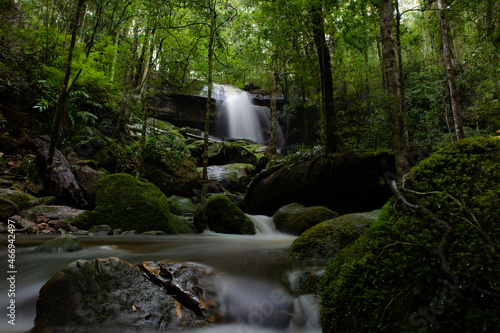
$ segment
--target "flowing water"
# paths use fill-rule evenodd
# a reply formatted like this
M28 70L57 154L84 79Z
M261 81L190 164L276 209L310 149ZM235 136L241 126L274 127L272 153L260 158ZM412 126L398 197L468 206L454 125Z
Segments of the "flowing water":
M215 123L214 135L219 138L248 139L260 144L269 145L270 111L269 107L254 105L251 94L229 85L214 84L213 97L217 102L217 115ZM278 122L277 129L278 150L284 145L284 138L281 127ZM206 96L206 86L201 94Z
M276 232L270 218L263 216L250 216L255 223L258 234L254 236L245 236L209 233L205 234L161 236L78 236L85 250L74 253L41 253L33 251L35 247L54 237L42 236L17 235L16 242L16 326L7 324L6 310L8 299L7 294L9 286L5 276L0 281L0 304L2 316L0 320L0 332L26 332L32 327L35 316L36 302L39 290L48 279L64 266L77 259L91 260L96 258L117 257L134 264L149 260L172 260L196 262L211 266L217 271L226 273L217 281L217 287L224 290L224 296L219 299L220 310L230 310L231 316L226 324L207 327L195 331L202 333L221 332L236 333L319 332L317 297L298 291L294 285L296 273L311 267L305 263L296 262L287 258L287 252L295 237ZM0 255L2 274L7 276L7 248L6 235L1 235ZM293 313L291 317L282 310L285 304L293 304Z

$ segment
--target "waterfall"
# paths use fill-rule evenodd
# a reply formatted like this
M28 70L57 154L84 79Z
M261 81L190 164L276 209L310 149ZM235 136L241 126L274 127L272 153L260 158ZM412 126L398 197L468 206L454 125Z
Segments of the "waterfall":
M258 106L253 104L251 94L229 85L214 84L213 97L217 102L216 107L217 115L215 121L214 135L220 138L243 139L248 139L260 144L269 145L270 109L264 106ZM284 136L278 122L277 129L278 149L282 148L284 144ZM205 87L201 95L205 95L207 88Z
M246 214L254 224L255 227L259 234L264 235L278 234L279 232L277 231L273 221L273 218L268 216L262 215L252 215Z

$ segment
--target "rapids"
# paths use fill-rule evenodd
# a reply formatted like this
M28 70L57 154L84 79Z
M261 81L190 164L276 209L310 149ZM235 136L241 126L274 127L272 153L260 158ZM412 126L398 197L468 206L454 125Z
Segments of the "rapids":
M183 331L205 333L220 332L237 333L320 332L318 302L317 297L297 291L292 280L296 273L313 268L315 264L293 261L287 257L288 250L295 237L276 232L271 218L264 216L250 216L259 232L256 236L245 236L210 233L189 235L153 236L134 235L128 236L78 236L85 250L73 253L41 253L33 251L36 246L54 237L44 236L16 235L16 326L9 325L6 314L8 283L5 277L0 280L0 304L2 316L0 320L0 332L27 332L33 325L36 309L36 302L39 290L47 280L59 270L74 260L116 257L123 259L133 264L148 260L171 260L197 262L210 266L222 273L216 285L222 291L218 301L221 311L228 314L225 318L225 323L199 329ZM7 274L7 248L6 235L1 235L0 257L3 274ZM293 302L293 316L285 312L283 306Z

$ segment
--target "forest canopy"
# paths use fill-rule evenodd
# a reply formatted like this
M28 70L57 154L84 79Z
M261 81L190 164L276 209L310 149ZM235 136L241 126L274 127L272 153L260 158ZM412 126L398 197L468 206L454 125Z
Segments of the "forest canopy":
M287 137L294 136L302 146L324 145L331 151L346 149L368 150L393 148L396 142L389 129L394 127L391 88L398 95L402 140L410 147L434 147L461 138L456 127L459 115L465 136L493 136L500 128L499 96L500 92L500 4L494 0L394 0L309 1L293 0L258 1L254 0L98 0L16 0L2 0L0 8L0 125L13 136L43 119L41 132L50 135L54 116L64 90L61 144L76 145L83 138L103 132L102 120L110 121L116 130L122 129L122 123L138 123L144 109L153 109L154 96L164 94L198 94L208 81L209 65L209 40L213 31L213 82L232 85L266 94L275 89L287 103L278 115L287 125ZM384 38L381 18L384 11L388 13L390 30ZM392 38L394 62L385 46Z

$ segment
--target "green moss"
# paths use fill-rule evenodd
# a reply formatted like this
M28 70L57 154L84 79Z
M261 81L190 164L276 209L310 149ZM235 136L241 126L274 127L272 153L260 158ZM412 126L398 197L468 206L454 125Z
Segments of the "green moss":
M79 229L83 230L87 230L91 228L91 227L95 225L95 217L93 213L94 212L91 212L87 211L81 214L80 214L73 219L67 222Z
M170 211L172 214L181 215L188 213L193 214L197 211L197 206L193 204L192 200L188 198L186 198L179 196L174 195L174 196L169 197L169 207Z
M79 251L83 249L78 238L72 235L63 235L61 236L46 242L35 248L35 251L44 252L74 252Z
M321 222L337 217L337 213L325 207L321 206L306 207L297 203L292 203L282 207L274 214L273 219L277 229L282 232L296 235L300 235L308 229L316 225Z
M173 224L174 224L177 231L181 234L190 234L195 232L193 230L190 226L186 218L172 214L171 216Z
M100 179L96 184L96 207L94 215L97 223L109 225L112 229L135 230L142 232L153 230L160 230L171 234L178 232L172 222L169 210L167 197L153 184L142 182L127 174L113 174Z
M377 221L352 245L341 251L329 264L326 270L321 305L321 316L323 331L347 332L445 331L450 332L500 331L500 271L499 267L500 235L500 167L500 140L471 138L462 140L435 153L415 167L405 179L404 189L401 193L406 203L396 197L385 205Z
M349 214L334 218L320 223L314 226L303 233L293 242L288 256L295 259L328 259L333 257L341 250L355 241L371 224L377 217L380 210L367 213L357 213Z
M208 220L208 225L210 230L218 233L241 234L255 234L255 229L253 224L249 218L245 215L237 205L224 195L220 194L209 196L206 202L206 216Z

